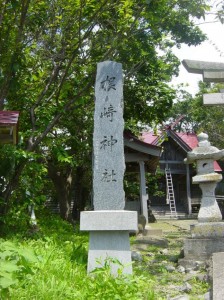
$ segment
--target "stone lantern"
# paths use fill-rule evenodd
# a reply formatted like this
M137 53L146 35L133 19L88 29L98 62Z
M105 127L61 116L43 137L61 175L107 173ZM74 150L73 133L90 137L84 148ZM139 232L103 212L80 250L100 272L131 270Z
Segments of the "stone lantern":
M224 157L224 150L220 150L210 144L208 140L208 135L204 133L198 134L198 146L192 151L188 153L186 161L188 163L192 163L196 162L197 170L197 175L192 178L192 184L199 184L202 191L201 207L199 211L198 218L199 223L212 222L218 222L222 220L222 215L216 200L215 195L215 189L218 182L222 180L222 175L214 172L214 161L218 160Z
M187 155L186 163L196 163L197 169L197 174L192 178L193 184L199 184L202 191L201 205L198 216L198 223L190 226L191 237L184 240L184 258L179 261L183 266L189 266L194 260L205 261L213 255L213 253L220 252L224 252L224 224L222 221L222 215L215 197L215 189L218 182L222 180L222 175L214 172L214 161L218 160L224 157L224 150L220 150L212 146L208 140L208 135L204 133L198 134L198 146Z

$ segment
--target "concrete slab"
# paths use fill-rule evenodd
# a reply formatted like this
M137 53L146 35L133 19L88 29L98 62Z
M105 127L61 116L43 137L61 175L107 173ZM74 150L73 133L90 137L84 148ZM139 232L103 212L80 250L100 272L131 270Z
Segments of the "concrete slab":
M224 238L219 237L217 238L193 238L185 239L184 242L184 257L187 259L204 260L205 260L211 257L213 253L222 252L224 252Z
M102 210L100 211L87 211L81 212L80 225L80 230L83 231L110 231L114 230L129 231L137 231L137 213L136 211L114 210Z
M224 223L222 222L213 222L215 223L209 222L211 223L202 223L191 225L191 236L194 238L209 238L220 237L224 237Z
M140 236L142 237L137 237L136 242L135 240L134 245L140 244L142 245L146 245L150 246L151 245L155 245L161 247L168 247L168 241L166 239L162 238L156 238L155 236L151 237L147 236Z
M121 268L125 274L132 274L132 264L130 247L129 236L129 231L107 231L103 232L95 231L91 231L90 234L87 271L90 272L97 268L102 268L105 264L109 264L111 268L111 274L116 276L119 268Z
M154 229L146 228L143 233L144 236L162 236L163 234L163 233L162 229Z
M213 267L213 300L219 300L224 299L224 252L219 252L221 253L214 253L212 257Z

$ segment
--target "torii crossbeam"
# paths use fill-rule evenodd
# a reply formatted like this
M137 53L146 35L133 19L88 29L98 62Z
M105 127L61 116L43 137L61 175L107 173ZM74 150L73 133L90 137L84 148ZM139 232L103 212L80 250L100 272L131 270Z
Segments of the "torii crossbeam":
M182 63L186 69L189 73L200 74L204 75L203 76L203 81L205 82L209 82L220 83L224 82L224 63L214 62L208 62L193 60L183 60ZM203 96L203 101L204 105L217 105L221 104L224 105L224 93L222 89L221 93L205 94Z

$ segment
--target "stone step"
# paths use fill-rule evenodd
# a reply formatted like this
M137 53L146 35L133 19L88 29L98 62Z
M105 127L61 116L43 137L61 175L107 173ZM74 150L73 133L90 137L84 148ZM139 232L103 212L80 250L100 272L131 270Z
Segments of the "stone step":
M193 219L197 217L197 214L193 214L190 216L183 210L185 209L181 207L177 207L176 210L176 215L173 211L173 213L171 213L169 205L165 206L159 206L151 207L152 212L156 219L172 219L176 218L181 219L187 219L191 218Z

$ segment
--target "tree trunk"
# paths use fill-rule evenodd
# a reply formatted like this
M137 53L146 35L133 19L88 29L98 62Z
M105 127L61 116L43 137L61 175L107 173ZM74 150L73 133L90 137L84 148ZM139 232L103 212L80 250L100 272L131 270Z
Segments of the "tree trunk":
M66 169L66 167L62 168L56 166L52 163L48 161L48 174L52 181L54 185L57 195L57 199L59 203L60 213L61 218L68 221L71 221L71 202L72 198L73 180L73 174L72 167L68 166Z
M6 189L3 193L2 197L3 199L3 203L1 207L0 205L0 213L4 215L7 214L10 209L11 201L11 197L12 193L17 186L19 182L20 176L28 160L24 159L16 166L14 173L9 182Z
M79 221L80 219L80 212L84 210L87 202L88 201L89 191L89 190L85 181L85 175L86 170L81 166L79 166L76 170L76 175L74 183L74 187L75 193L73 209L72 213L73 219Z

